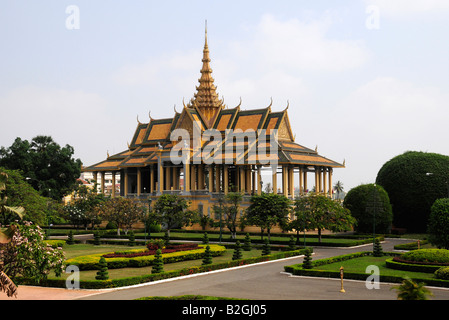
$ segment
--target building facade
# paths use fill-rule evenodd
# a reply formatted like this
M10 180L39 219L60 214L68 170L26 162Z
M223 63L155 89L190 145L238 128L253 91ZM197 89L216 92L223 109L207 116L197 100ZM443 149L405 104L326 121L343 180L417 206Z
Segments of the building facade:
M101 191L105 192L105 175L111 176L111 184L115 185L120 179L120 193L112 188L111 195L156 200L161 194L168 193L178 194L191 202L191 208L212 216L212 208L219 198L234 190L244 193L242 208L248 207L250 196L265 191L277 192L293 199L295 195L295 185L300 196L304 195L313 187L319 192L332 196L332 177L334 168L343 168L344 165L319 155L316 149L310 149L295 142L288 115L288 103L282 111L272 111L272 100L270 105L261 109L243 110L241 105L230 108L219 98L212 74L206 30L205 43L203 53L201 75L193 97L187 104L183 101L183 109L179 113L175 108L173 117L165 119L153 119L150 114L148 123L142 123L137 120L137 126L127 149L94 165L83 168L83 172L91 172L95 181L99 181Z

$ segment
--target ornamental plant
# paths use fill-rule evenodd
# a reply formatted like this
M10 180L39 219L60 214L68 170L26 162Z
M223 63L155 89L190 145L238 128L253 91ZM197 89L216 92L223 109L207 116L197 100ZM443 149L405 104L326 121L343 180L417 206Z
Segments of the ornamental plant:
M134 231L132 230L131 230L128 237L129 239L128 246L135 246L136 244Z
M437 199L432 206L430 215L429 220L428 231L428 239L430 243L439 248L449 249L449 198L444 198L442 199Z
M161 251L161 249L158 249L156 252L155 258L153 263L152 272L153 273L162 273L163 271L163 261Z
M210 246L208 245L207 244L206 249L204 255L203 262L202 260L202 265L207 265L212 264L212 255L210 250Z
M262 256L269 255L271 254L271 249L270 244L268 238L265 238L263 247L262 252Z
M241 242L237 240L236 243L233 255L232 260L238 260L242 259L242 254L241 250L242 248L240 243Z
M249 233L247 233L244 240L243 250L246 251L251 251L251 239Z
M306 248L305 253L305 254L303 262L303 269L311 269L312 267L312 256L311 258L312 250L310 248Z
M428 300L428 296L433 296L432 292L425 287L425 283L421 282L422 283L417 283L410 279L411 278L406 277L400 286L390 288L397 290L398 294L397 299L400 300Z
M98 271L96 276L96 280L107 280L109 279L107 263L104 257L102 256L99 261L99 271Z
M296 250L295 240L294 239L293 235L291 235L289 241L288 250L291 251Z
M98 230L97 229L94 233L94 245L100 245L100 235Z
M408 151L401 155L396 156L384 164L377 174L376 183L384 188L388 194L393 210L393 225L398 228L405 228L410 232L426 232L432 205L436 199L448 197L448 189L447 182L449 179L449 156L435 153Z
M58 278L64 270L64 254L61 247L54 248L44 241L44 232L40 227L29 222L25 222L21 225L15 223L11 225L10 229L14 231L9 242L2 245L2 250L0 250L0 272L3 272L14 282L19 275L27 279L31 279L37 284L46 279L52 269Z
M71 230L70 229L66 243L69 245L73 245L74 244L74 240L73 231Z
M202 241L203 244L209 244L209 238L207 232L204 232L203 238Z
M373 256L376 257L381 257L385 254L383 254L382 246L381 246L379 238L376 238L375 241L373 249Z
M350 190L345 197L343 205L350 210L351 214L357 221L354 227L357 232L362 233L372 233L374 227L376 233L390 233L393 219L392 207L387 192L381 186L373 184L362 184Z

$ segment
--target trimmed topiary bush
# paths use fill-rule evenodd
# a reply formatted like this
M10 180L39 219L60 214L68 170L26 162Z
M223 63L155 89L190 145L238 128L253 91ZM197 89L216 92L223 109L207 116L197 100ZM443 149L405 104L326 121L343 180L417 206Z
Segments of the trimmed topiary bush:
M381 239L377 238L375 240L373 251L373 256L376 257L382 257L384 255L383 250L381 245L380 240Z
M72 229L71 231L70 229L66 243L69 245L73 245L74 243L74 237Z
M161 251L161 249L157 249L154 261L153 262L152 271L153 275L155 273L159 273L163 272L163 261Z
M289 249L291 251L296 250L296 246L294 237L292 236L294 235L291 235L289 240L288 251Z
M410 151L395 157L385 163L379 171L375 183L380 185L387 191L393 210L393 226L400 228L405 228L410 232L425 232L428 224L431 208L436 199L443 198L448 196L448 187L446 183L449 179L449 156L434 153L416 152Z
M97 280L107 280L109 279L107 263L104 257L101 257L99 261L99 270L95 278Z
M206 248L204 255L203 262L202 260L202 265L207 265L212 264L212 256L211 252L210 247L211 246L207 245Z
M350 210L351 214L357 221L355 228L356 231L362 233L372 233L374 221L375 221L375 233L390 233L393 219L393 215L389 197L384 188L378 185L370 184L364 184L350 190L347 194L344 200L344 206ZM372 217L374 213L376 217Z
M251 251L251 239L249 233L246 233L245 240L244 238L244 243L243 247L244 251Z
M312 256L312 250L310 248L306 248L305 254L302 267L304 269L311 269L312 267L312 259L311 254Z
M94 240L93 244L96 245L100 245L100 235L98 230L97 229L94 233Z
M449 266L447 267L442 267L435 271L435 276L437 279L448 280L449 280Z
M206 233L205 231L203 236L202 243L205 244L209 244L209 239L207 231Z
M129 233L129 235L128 240L129 238L128 246L135 246L136 244L134 231L132 229Z
M448 197L443 199L437 199L432 206L430 215L429 220L428 231L428 239L430 243L439 248L449 249L449 201Z
M267 237L266 239L265 237L264 244L262 250L262 256L269 255L271 254L271 249L270 244Z
M427 264L439 264L443 265L445 264L449 264L449 250L443 249L421 249L417 250L413 250L404 254L400 256L400 260L410 262L420 263Z
M237 240L236 243L233 255L232 260L237 260L242 259L242 257L241 246L240 241Z

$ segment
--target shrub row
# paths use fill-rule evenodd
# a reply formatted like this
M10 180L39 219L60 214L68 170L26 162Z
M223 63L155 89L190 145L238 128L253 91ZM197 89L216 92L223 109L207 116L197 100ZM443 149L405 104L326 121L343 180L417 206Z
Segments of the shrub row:
M354 237L353 239L349 239L345 243L339 242L323 242L319 243L317 238L311 242L310 238L306 243L306 245L322 246L335 247L349 247L361 245L373 242L372 238ZM285 240L279 240L271 238L270 244L275 245L288 245L290 236L285 238ZM189 235L188 240L191 241L202 241L204 236L199 234L193 237ZM171 235L169 240L186 240L186 237L180 236ZM254 244L263 244L264 240L257 238L252 238L251 241ZM227 238L222 241L229 242L235 242L242 239L235 239ZM136 239L143 239L143 236L136 236ZM379 237L383 242L384 236ZM349 237L341 237L346 239ZM337 236L333 238L338 239ZM210 241L215 241L214 239Z
M295 264L297 265L284 266L284 270L294 275L309 276L331 278L340 278L340 271L334 271L310 269L303 269L301 264ZM370 255L372 255L372 252L360 252L357 253L338 256L327 259L316 260L312 262L313 267L318 266L360 257ZM449 281L447 280L411 277L413 281L422 282L429 286L449 287ZM345 279L349 279L365 281L369 275L368 273L346 272L345 270L344 277ZM391 275L381 275L379 280L382 282L399 283L403 282L403 277ZM383 253L387 255L397 255L397 253ZM394 260L391 258L386 260L392 262Z
M365 252L360 252L343 255L333 257L329 258L311 261L312 267L312 268L315 267L323 265L347 260L351 259L365 256L370 255L373 253L369 251L363 251ZM304 269L302 268L303 264L301 263L302 264L297 264L288 266L284 266L284 270L287 272L291 273L294 275L304 275L303 272L305 270L311 270L309 269Z
M420 249L418 250L414 250L403 254L401 259L408 261L424 263L437 263L443 265L449 264L449 250L441 249Z
M132 267L142 267L151 266L155 256L140 256L138 257L128 258L124 257L118 258L107 258L106 260L108 264L108 269L114 269ZM163 259L164 263L171 263L189 260L201 259L204 255L205 249L201 244L199 249L188 251L183 251L163 254ZM104 253L96 254L81 256L67 260L66 265L76 265L81 270L96 270L99 268L98 264L100 257L104 255ZM225 247L217 245L209 245L213 256L223 255L227 251ZM148 250L146 249L141 249L129 250L136 253Z
M201 273L228 268L257 263L274 260L296 256L303 255L304 253L304 249L277 253L265 256L256 257L213 264L202 266L198 266L177 270L140 276L117 279L103 280L80 280L80 289L93 289L114 288L133 285L161 280L188 275ZM66 281L62 279L48 279L41 282L40 285L50 287L60 287L62 288L66 286ZM21 285L34 284L29 279L18 278L16 283ZM213 245L210 246L212 250Z
M66 243L66 241L64 240L44 240L44 242L51 246L51 247L56 248L60 247L62 248Z
M409 263L399 259L396 257L389 259L386 260L386 266L389 268L398 270L409 271L428 273L433 273L437 270L441 268L441 265L431 265L425 264Z
M414 250L418 249L418 242L416 241L408 243L395 245L394 248L396 250ZM424 245L428 243L428 240L420 240L420 245Z
M104 258L130 258L142 256L151 256L156 254L157 248L152 249L148 249L144 251L134 252L136 251L121 251L103 255ZM195 250L199 248L197 244L182 244L180 245L169 245L162 249L161 248L162 254L171 253L183 251Z

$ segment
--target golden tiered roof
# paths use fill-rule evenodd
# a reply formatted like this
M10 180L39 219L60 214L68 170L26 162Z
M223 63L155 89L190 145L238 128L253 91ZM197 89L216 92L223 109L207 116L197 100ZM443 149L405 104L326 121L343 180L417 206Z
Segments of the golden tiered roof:
M150 117L149 123L138 123L137 127L127 150L112 156L108 155L107 159L99 163L83 169L83 171L116 171L129 167L143 167L157 163L158 152L162 151L162 157L168 157L172 148L177 143L170 140L170 135L172 131L179 128L186 129L192 137L194 130L201 134L208 129L214 129L221 132L223 139L220 143L223 149L230 144L234 146L234 153L228 154L208 154L207 157L212 157L215 161L226 160L226 163L232 162L236 164L249 164L266 163L266 156L257 153L257 149L260 145L257 140L251 144L243 142L245 148L237 148L237 143L232 136L229 140L225 134L226 130L253 130L258 133L265 128L267 144L271 134L277 131L277 140L275 144L278 150L275 160L280 164L289 164L309 166L344 167L344 165L319 155L317 150L313 150L296 143L291 128L287 110L288 106L282 111L272 112L271 108L273 101L266 108L251 110L240 110L241 103L233 109L225 108L224 102L218 98L217 90L212 75L211 62L207 39L207 27L203 54L201 76L193 98L183 109L181 113L175 112L174 118L162 119L154 119ZM199 150L191 150L191 156L201 154L205 148L218 143L214 141L202 141ZM267 151L271 148L267 145Z
M197 91L187 106L188 108L197 110L208 128L210 128L220 111L224 108L224 104L223 100L220 100L218 96L217 89L214 83L214 79L212 76L212 69L210 65L211 60L209 55L209 51L207 39L207 28L206 26L205 39L205 43L203 53L201 76L199 80L199 86L195 87Z

